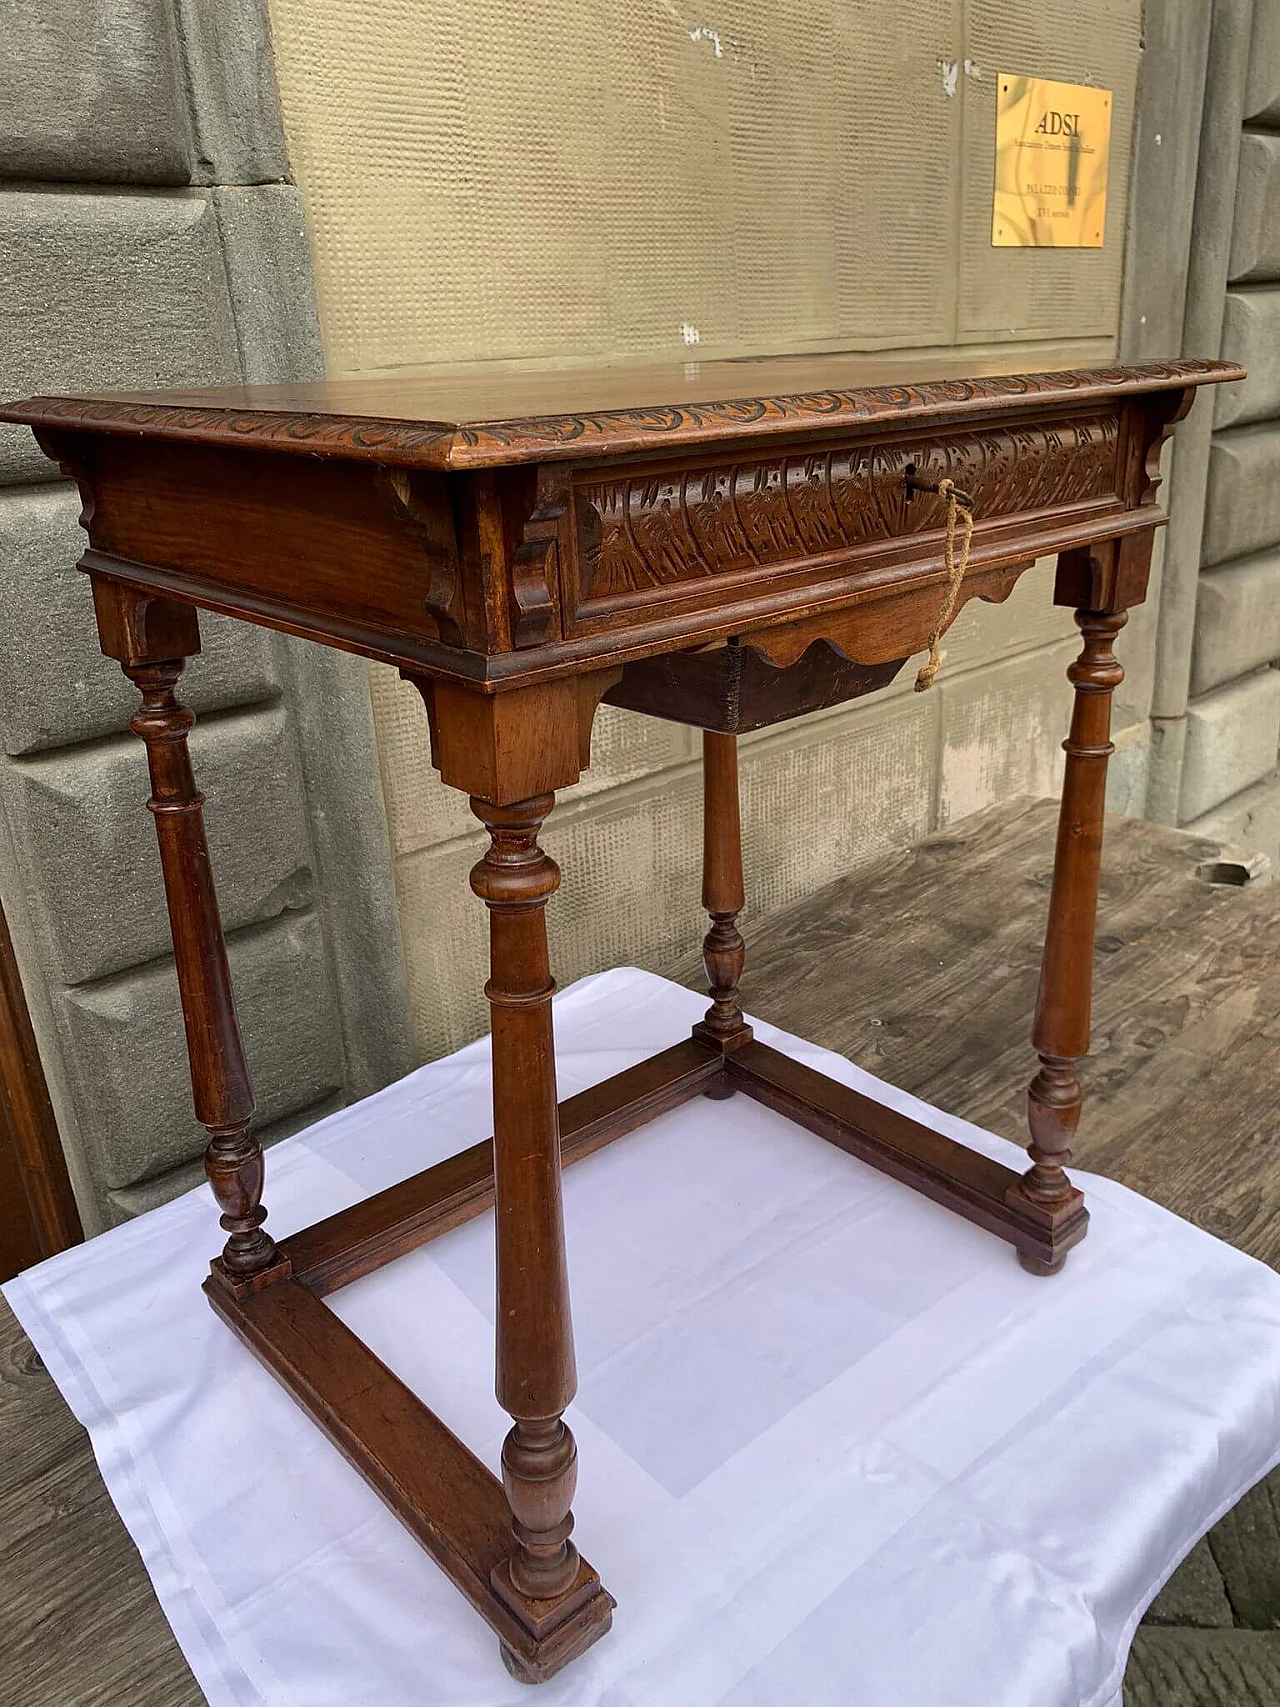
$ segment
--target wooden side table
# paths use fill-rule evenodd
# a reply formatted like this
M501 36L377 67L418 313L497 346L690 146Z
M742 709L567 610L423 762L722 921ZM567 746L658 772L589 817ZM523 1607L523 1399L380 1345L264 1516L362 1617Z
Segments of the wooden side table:
M1111 644L1148 584L1160 446L1202 383L1243 377L1224 362L1174 361L1080 372L964 377L944 360L914 375L861 358L829 357L591 372L479 375L30 401L0 414L28 424L81 489L100 639L143 694L133 728L146 744L198 1116L211 1134L205 1162L228 1238L205 1286L212 1304L384 1498L497 1632L510 1670L530 1683L548 1678L607 1630L615 1603L570 1539L577 1448L561 1416L576 1392L560 1189L560 1168L694 1096L746 1093L1008 1241L1031 1273L1053 1274L1087 1229L1087 1210L1064 1171L1081 1104L1075 1065L1086 1053L1111 693L1123 677ZM1058 553L1055 602L1074 607L1082 636L1035 1030L1039 1067L1029 1089L1030 1168L1021 1175L756 1043L738 1008L743 892L737 787L737 734L877 689L941 631L967 598L1003 599L1035 557ZM494 1137L278 1244L264 1228L263 1168L187 737L194 718L175 696L185 659L199 650L197 608L215 609L393 663L423 693L440 776L466 793L491 842L470 880L490 916ZM704 729L706 965L712 1004L690 1039L562 1104L557 1103L545 910L560 875L537 841L555 795L587 766L593 715L602 700ZM513 1419L498 1481L321 1301L326 1294L493 1205L497 1208L497 1397Z

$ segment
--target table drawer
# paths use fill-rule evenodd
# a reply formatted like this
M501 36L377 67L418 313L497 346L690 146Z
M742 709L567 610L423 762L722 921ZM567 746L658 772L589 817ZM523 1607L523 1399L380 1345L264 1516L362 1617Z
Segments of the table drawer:
M945 526L945 502L935 494L908 491L908 472L933 480L947 476L973 497L977 530L1040 511L1124 507L1121 478L1124 413L1120 409L1072 415L1053 422L985 429L968 428L873 443L809 444L669 464L646 464L575 471L572 501L572 555L563 604L570 633L613 626L642 608L723 599L726 582L766 581L830 573L834 561L878 558L895 542L936 533Z

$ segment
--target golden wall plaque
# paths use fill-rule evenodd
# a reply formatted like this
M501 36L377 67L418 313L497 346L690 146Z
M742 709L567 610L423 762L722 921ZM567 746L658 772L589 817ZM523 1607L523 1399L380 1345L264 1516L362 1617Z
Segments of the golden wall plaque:
M1112 92L1099 88L1002 73L997 76L997 101L992 246L1102 247L1104 237Z

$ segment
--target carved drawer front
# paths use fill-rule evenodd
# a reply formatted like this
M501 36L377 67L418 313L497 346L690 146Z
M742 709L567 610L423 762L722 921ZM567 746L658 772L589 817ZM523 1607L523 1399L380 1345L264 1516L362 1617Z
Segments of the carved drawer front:
M945 503L930 493L908 495L907 469L931 480L949 477L974 498L977 525L1070 505L1114 507L1120 503L1118 460L1122 416L1113 410L1019 428L969 429L887 444L768 451L665 470L659 466L580 471L575 480L573 511L577 567L576 626L588 626L641 604L689 599L708 578L776 578L777 572L829 568L831 559L866 552L899 538L938 531L945 523Z

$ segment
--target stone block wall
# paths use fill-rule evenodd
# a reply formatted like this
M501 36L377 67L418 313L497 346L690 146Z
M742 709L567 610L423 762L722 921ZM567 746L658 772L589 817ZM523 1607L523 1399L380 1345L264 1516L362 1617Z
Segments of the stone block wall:
M302 206L286 167L267 20L257 0L109 0L89 8L62 0L12 16L0 71L0 394L308 378L323 370ZM191 1112L183 1036L141 745L126 730L137 692L98 651L88 581L74 568L83 544L77 495L23 429L2 427L0 437L0 884L86 1230L92 1232L198 1181L204 1137ZM188 667L184 695L200 717L192 739L262 1134L268 1140L401 1073L409 1061L404 981L365 665L216 616L202 618L203 654Z
M1178 805L1178 820L1199 832L1240 842L1280 860L1280 594L1280 6L1258 3L1253 8L1251 41L1243 58L1240 137L1222 309L1221 354L1249 367L1248 380L1219 389L1208 463L1183 760Z

